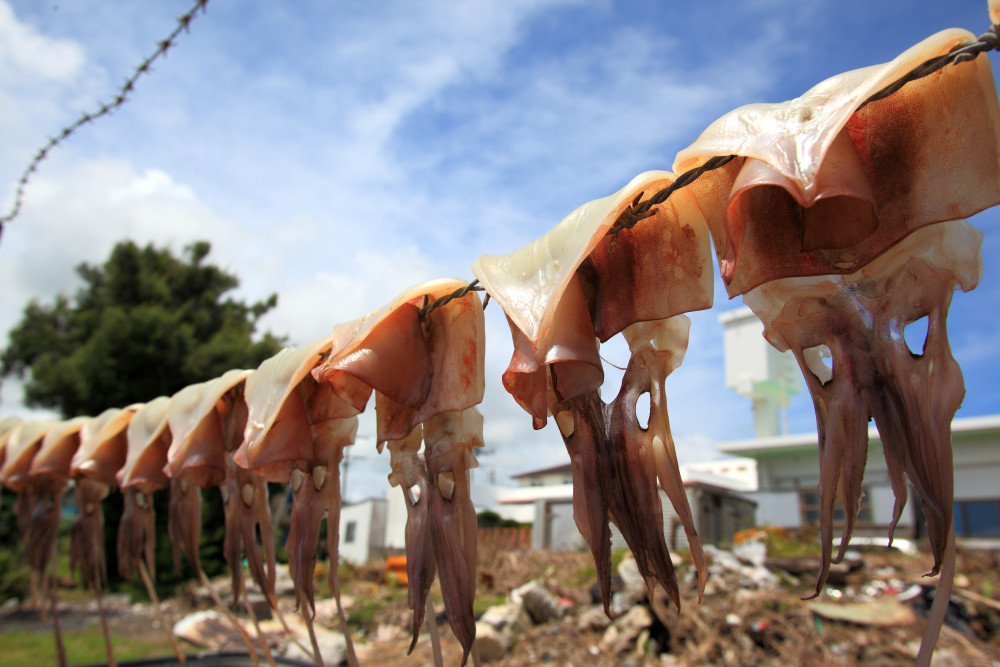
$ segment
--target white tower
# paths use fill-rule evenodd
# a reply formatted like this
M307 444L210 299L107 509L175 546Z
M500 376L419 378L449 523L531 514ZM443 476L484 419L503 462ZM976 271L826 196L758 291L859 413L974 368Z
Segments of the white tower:
M787 410L791 396L801 391L801 375L794 356L791 352L779 352L770 345L763 336L763 324L749 308L744 307L720 314L718 319L724 327L725 372L726 386L753 401L755 431L757 437L765 437L788 433Z

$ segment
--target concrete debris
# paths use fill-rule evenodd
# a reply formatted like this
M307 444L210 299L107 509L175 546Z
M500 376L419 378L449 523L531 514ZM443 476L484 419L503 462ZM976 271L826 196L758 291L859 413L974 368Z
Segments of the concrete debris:
M727 582L732 581L735 574L735 583L739 588L766 590L775 589L779 584L779 578L762 565L745 564L731 552L720 549L711 545L705 545L704 551L709 563L709 582L714 577ZM732 586L728 582L726 586Z
M347 662L347 653L346 640L341 633L318 628L314 628L320 652L326 665L338 665ZM306 652L304 648L312 649L304 628L297 628L298 642L290 641L286 644L283 654L286 658L308 662L312 662L313 658L311 654Z
M532 620L525 608L523 603L509 602L509 603L488 608L479 619L483 623L490 625L497 631L513 633L515 636L528 629L532 625Z
M616 655L632 652L635 648L635 644L641 633L652 625L653 617L648 607L639 605L632 608L625 614L614 621L606 630L599 645L601 649Z
M511 641L509 633L499 631L491 625L477 620L476 625L476 645L479 653L479 657L482 662L492 662L500 660L507 654L511 646Z
M582 631L603 631L608 628L612 621L605 613L602 606L592 606L585 609L577 618L577 628Z
M188 615L176 622L173 628L174 635L197 646L217 651L228 650L242 650L244 646L238 634L229 620L224 617L220 612L213 610L203 610Z
M560 604L559 599L552 594L537 580L533 580L512 591L509 598L516 604L522 604L533 622L537 624L543 624L553 620L561 619L565 613L565 608Z
M885 596L876 599L855 603L813 602L808 606L814 614L827 619L841 621L860 625L890 627L907 625L916 622L916 616L912 609L900 602L895 597Z
M618 617L626 613L636 604L645 599L647 594L646 583L639 571L638 566L634 558L630 556L623 559L616 570L621 583L621 588L613 593L609 607L612 617Z

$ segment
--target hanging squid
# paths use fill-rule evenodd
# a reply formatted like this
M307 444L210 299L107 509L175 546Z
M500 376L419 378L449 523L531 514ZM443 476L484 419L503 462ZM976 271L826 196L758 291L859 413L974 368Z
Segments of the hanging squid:
M948 223L1000 203L1000 108L988 59L978 58L947 67L866 104L875 93L921 63L950 51L972 36L962 30L947 30L928 38L889 63L842 74L816 86L801 97L782 104L752 105L733 111L712 124L692 146L678 154L675 169L694 168L713 155L741 155L729 165L698 180L691 188L697 194L732 189L727 201L709 219L724 281L731 296L741 295L765 323L767 337L778 349L794 349L813 396L820 436L823 557L817 593L825 579L830 564L834 498L843 494L847 519L839 556L843 555L856 518L867 453L867 419L874 416L882 437L896 500L894 526L906 501L905 471L925 506L935 565L944 574L917 662L927 665L946 609L954 564L950 422L965 393L960 371L949 353L944 321L954 288L971 289L978 281L978 237L962 223ZM926 314L932 325L922 354L907 351L901 328ZM832 350L832 376L819 358Z
M45 435L51 430L58 427L60 423L50 420L33 420L14 424L5 437L4 462L0 470L0 482L17 495L13 508L19 532L28 544L28 552L49 554L45 546L49 539L55 540L54 531L50 537L32 529L33 517L45 490L31 483L31 466L42 445ZM31 589L33 604L44 620L44 607L39 595L45 592L44 568L31 564ZM50 514L46 519L51 522Z
M349 386L352 378L375 390L378 444L410 437L415 427L440 414L466 410L482 402L485 329L480 299L474 291L422 313L421 308L466 286L458 280L438 280L411 287L385 307L351 323L338 326L334 330L330 356L312 372L317 381L339 387ZM463 665L472 650L475 634L472 601L463 593L469 580L475 582L475 538L468 531L432 531L420 534L431 539L431 549L416 539L406 558L419 572L429 572L425 559L432 554L436 558L443 591L452 591L445 595L446 612L453 631L463 648ZM462 480L476 461L469 448L467 456L448 460L446 473ZM459 506L434 503L427 507L430 524L453 521L447 516ZM417 616L426 596L422 578L411 581L411 607ZM430 474L429 449L425 456ZM424 427L425 442L430 435Z
M265 484L259 476L237 467L232 460L232 454L242 441L247 416L242 387L251 370L231 370L219 378L187 387L174 395L168 408L168 423L173 435L164 472L172 479L170 526L176 565L179 561L179 552L183 552L195 568L201 581L240 636L256 663L257 655L243 626L223 605L201 568L197 553L201 527L200 510L200 488L219 487L225 505L225 535L223 551L231 572L234 605L242 599L252 622L257 626L257 620L246 597L242 572L242 557L245 551L251 575L272 607L276 609L273 535ZM260 648L270 664L274 662L266 640L257 627ZM257 541L256 530L260 533L262 543Z
M38 574L42 595L48 594L51 604L58 658L61 665L65 664L65 654L58 620L53 573L49 573L49 565L55 566L57 532L61 517L62 499L69 485L69 474L72 459L80 445L82 429L89 417L78 417L57 424L46 433L40 448L31 463L28 483L33 489L34 505L26 538L28 562Z
M779 349L794 351L815 403L820 445L820 492L822 566L815 594L822 589L831 563L835 503L842 497L846 519L835 563L842 560L856 522L868 449L868 420L873 417L881 435L888 472L896 500L889 532L890 538L907 500L906 474L922 502L934 562L930 575L943 571L936 598L949 599L954 566L953 481L950 423L965 394L961 371L950 352L945 321L954 289L973 290L982 275L979 247L983 235L962 220L921 228L853 275L776 280L748 292L743 298L765 323L765 337ZM928 323L926 339L920 351L909 350L904 333L906 326L926 316ZM946 608L935 604L924 645L932 647ZM829 356L830 368L822 359Z
M357 662L341 603L337 567L339 548L339 521L341 505L340 467L345 447L353 444L358 425L357 415L365 406L371 389L348 377L343 392L350 400L344 400L330 384L317 382L310 373L330 347L332 337L326 337L299 348L286 348L263 363L247 380L245 395L249 415L243 443L235 455L236 464L261 475L270 482L291 483L293 498L290 530L286 543L290 572L295 586L298 606L307 626L317 663L323 664L313 627L315 613L314 576L321 525L325 516L329 557L328 584L337 604L338 614L352 664Z
M649 587L656 580L679 607L676 579L664 539L662 512L656 484L665 490L684 526L699 573L699 595L705 586L705 562L678 470L666 412L663 379L679 363L687 344L687 318L668 325L660 321L689 311L712 306L712 285L709 234L701 204L682 189L631 228L618 229L614 223L633 202L673 183L672 173L648 172L637 177L618 193L581 206L544 236L505 256L481 256L472 270L506 312L515 344L512 359L503 377L504 386L531 415L536 429L545 426L548 414L554 415L572 461L574 492L574 518L593 555L606 612L610 601L610 520L614 521L632 550ZM651 323L625 334L634 352L618 399L609 406L601 402L599 389L604 380L598 344L641 322ZM635 415L635 402L642 392L651 392L651 427L642 430Z
M408 605L411 610L411 643L408 650L409 655L415 647L424 618L428 594L436 574L436 563L430 537L430 521L428 509L429 482L427 465L420 451L423 440L423 426L417 425L406 438L385 442L390 452L390 467L392 471L387 478L391 486L400 488L403 494L407 513L404 537L407 556Z
M139 408L128 425L126 432L128 444L125 464L117 474L116 479L124 497L124 509L119 523L117 548L119 572L124 577L133 579L137 576L141 579L153 604L161 627L169 628L162 616L155 588L155 548L156 526L153 493L166 487L169 480L163 471L172 437L167 424L167 411L170 401L169 397L158 397ZM169 640L179 661L184 664L185 658L168 628Z
M127 450L126 428L139 405L133 405L123 409L111 408L85 422L80 432L80 444L72 458L69 473L75 481L77 516L72 527L70 547L71 565L83 574L84 580L97 599L109 664L115 665L110 637L102 601L102 591L107 588L108 578L104 546L104 521L102 503L116 483L116 474L124 464Z

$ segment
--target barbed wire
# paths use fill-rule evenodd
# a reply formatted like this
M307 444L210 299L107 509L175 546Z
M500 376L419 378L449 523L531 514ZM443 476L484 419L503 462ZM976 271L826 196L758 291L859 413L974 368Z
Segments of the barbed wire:
M157 49L139 64L109 101L101 104L96 111L84 114L73 123L65 127L37 151L23 172L17 183L13 204L8 214L0 218L0 237L5 225L18 217L23 206L24 192L32 176L54 148L62 143L82 127L120 108L129 98L139 78L151 71L153 63L158 59L166 56L169 49L173 47L181 32L186 32L199 11L205 13L208 0L195 0L194 4L188 12L177 18L177 26L167 37L157 42Z
M890 96L908 83L925 77L951 64L956 64L973 60L980 54L1000 49L1000 25L992 25L989 30L974 41L962 42L948 53L925 61L906 74L867 98L857 109ZM619 216L606 235L612 237L611 250L613 251L619 233L656 213L653 207L663 203L676 191L693 183L706 173L724 166L739 156L735 155L714 156L701 165L679 175L671 185L655 193L649 199L641 200L645 192L640 192ZM468 285L430 304L425 303L420 312L421 318L455 298L463 297L472 289L483 290L482 286L477 289L478 279ZM489 297L488 292L483 304L485 310Z

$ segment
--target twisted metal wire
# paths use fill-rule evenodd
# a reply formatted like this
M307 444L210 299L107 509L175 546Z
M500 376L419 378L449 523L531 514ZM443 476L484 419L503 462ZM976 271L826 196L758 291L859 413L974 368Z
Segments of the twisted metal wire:
M477 278L465 286L456 290L437 299L431 303L425 294L424 303L418 312L418 316L422 322L431 312L446 305L454 299L459 298L463 298L471 292L485 291L483 287L478 285L479 282ZM486 300L484 300L483 306L484 310L488 302L488 295Z
M173 47L180 33L188 31L191 23L199 11L205 13L208 0L195 0L194 4L188 12L177 18L177 26L167 37L157 42L157 49L136 67L131 76L127 78L111 100L100 105L96 111L83 114L79 119L64 128L37 151L23 172L17 183L13 204L9 212L0 218L0 236L5 225L18 217L22 208L25 188L42 161L46 159L52 150L71 136L82 127L120 108L129 98L139 78L152 70L152 64L158 59L166 56L169 49Z

